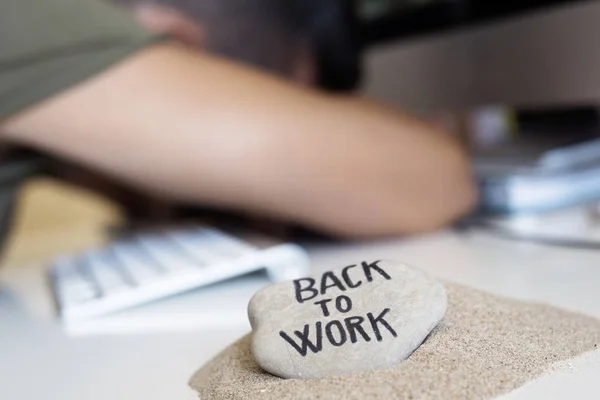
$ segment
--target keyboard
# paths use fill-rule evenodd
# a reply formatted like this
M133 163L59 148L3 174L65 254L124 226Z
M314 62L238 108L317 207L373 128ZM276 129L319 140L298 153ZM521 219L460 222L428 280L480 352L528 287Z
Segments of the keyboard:
M300 246L288 243L266 246L258 245L218 229L207 227L193 227L175 230L147 233L117 241L102 249L76 255L61 257L53 262L48 272L50 282L61 316L65 320L78 320L97 317L123 310L205 286L265 269L270 279L275 282L296 279L307 274L311 262L306 253Z

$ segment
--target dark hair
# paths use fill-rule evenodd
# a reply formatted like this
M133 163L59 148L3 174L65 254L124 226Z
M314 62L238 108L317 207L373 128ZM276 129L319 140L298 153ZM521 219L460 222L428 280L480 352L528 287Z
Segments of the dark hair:
M287 74L303 45L308 45L315 59L316 64L317 82L320 87L332 90L344 90L353 89L358 83L360 76L360 47L356 19L356 9L354 0L112 0L118 3L128 5L144 3L154 3L171 7L192 17L207 28L207 48L220 55L258 66L277 73Z

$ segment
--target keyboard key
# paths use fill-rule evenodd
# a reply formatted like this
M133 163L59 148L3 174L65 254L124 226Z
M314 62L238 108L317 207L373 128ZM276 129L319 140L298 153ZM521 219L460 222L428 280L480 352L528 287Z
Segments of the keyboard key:
M224 255L230 256L241 255L258 250L257 248L234 237L223 232L212 229L201 229L190 232L192 236L195 236L199 242L207 242L206 246L214 245L214 250Z
M209 229L199 229L195 230L168 234L169 238L195 259L202 263L216 263L235 259L247 254L255 252L256 248L231 237L231 236Z
M99 293L95 284L91 282L83 275L79 271L74 259L66 259L64 258L56 261L51 272L51 277L58 299L61 304L67 305L73 303L80 303L92 300L98 297Z
M158 281L164 276L167 271L164 267L155 260L148 256L138 244L133 243L117 242L111 246L108 250L118 268L125 274L129 276L134 285L141 285Z
M60 286L58 290L59 294L60 302L63 304L68 305L72 303L83 303L94 299L98 297L98 295L95 289L92 285L86 284L80 284L76 285L70 284L66 284Z
M183 252L195 261L199 267L205 267L215 263L219 263L227 259L213 250L214 244L207 243L203 243L202 240L192 234L186 233L167 234L172 244L180 249L178 250Z
M100 289L101 294L105 296L112 293L130 289L132 285L127 276L120 272L118 268L106 262L106 253L90 253L84 257L85 263L82 267L87 269L90 275Z
M175 273L179 274L184 273L196 273L198 269L198 263L194 260L184 254L168 241L163 238L155 236L144 236L137 239L140 246L140 250L144 252L164 268L167 272L171 274Z

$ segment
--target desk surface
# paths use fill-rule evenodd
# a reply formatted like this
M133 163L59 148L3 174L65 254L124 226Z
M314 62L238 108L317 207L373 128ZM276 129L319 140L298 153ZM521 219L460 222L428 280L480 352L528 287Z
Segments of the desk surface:
M187 386L187 381L194 371L232 342L247 332L246 320L225 329L115 336L68 337L56 317L40 263L11 263L0 271L0 399L98 400L115 399L134 399L155 400L194 399L195 395ZM338 245L307 245L316 271L366 258L393 258L421 267L436 277L506 296L525 300L538 301L600 317L600 252L573 250L506 241L486 234L463 236L448 231L420 238L404 240L397 239L373 242ZM600 350L575 361L558 371L505 397L510 400L521 399L600 398L600 382L597 378L600 367Z
M49 294L44 284L41 267L6 268L0 275L0 398L34 399L38 398L67 400L120 398L152 400L195 398L185 384L192 373L227 345L245 333L244 324L237 329L125 336L69 338L54 316ZM424 268L434 276L514 298L544 302L600 317L600 293L597 286L600 281L600 253L559 249L509 242L487 236L463 237L450 233L441 233L433 236L409 240L388 240L383 242L333 246L309 246L317 270L370 257L399 259ZM577 394L576 398L599 398L600 383L596 377L600 366L600 351L570 364L568 368L507 396L511 399L563 398Z

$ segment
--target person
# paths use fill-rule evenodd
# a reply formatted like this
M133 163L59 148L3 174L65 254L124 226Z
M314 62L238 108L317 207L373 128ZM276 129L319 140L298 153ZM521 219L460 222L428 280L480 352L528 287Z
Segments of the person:
M0 129L3 141L40 150L98 172L150 194L182 203L204 205L265 215L342 237L360 237L423 232L443 226L469 212L477 199L467 159L460 146L431 127L388 106L354 96L342 96L294 84L216 56L195 51L164 36L150 34L121 10L100 0L11 0L0 3Z
M317 20L319 10L326 11L331 1L315 3L312 7L304 7L299 11L295 1L267 0L227 0L223 1L205 0L196 1L180 0L111 0L131 12L140 24L152 32L166 34L191 47L223 57L286 78L303 85L312 86L317 85L317 67L314 52L313 39L317 30L314 23L309 20Z
M355 89L360 78L360 41L358 18L352 1L342 0L305 0L300 2L296 0L227 0L223 1L209 0L110 0L130 10L141 24L151 31L165 33L190 46L288 78L298 83L340 92Z

